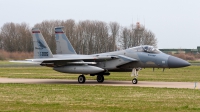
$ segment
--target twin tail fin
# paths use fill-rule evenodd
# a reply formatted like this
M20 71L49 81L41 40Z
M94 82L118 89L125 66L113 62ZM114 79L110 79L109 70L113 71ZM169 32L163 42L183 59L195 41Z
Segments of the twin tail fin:
M49 47L44 39L44 38L39 29L37 28L32 28L32 33L34 48L34 58L53 58L53 55Z
M67 37L63 30L64 27L56 27L55 29L55 33L56 47L57 48L56 53L59 54L77 54L70 42Z

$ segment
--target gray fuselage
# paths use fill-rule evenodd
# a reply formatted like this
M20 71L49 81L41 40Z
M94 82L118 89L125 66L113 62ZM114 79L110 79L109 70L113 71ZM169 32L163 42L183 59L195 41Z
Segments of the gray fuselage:
M95 60L84 60L84 62L96 62L96 64L92 64L91 66L95 66L103 69L107 71L126 72L130 71L134 68L174 68L185 67L190 65L191 64L186 61L181 59L164 53L156 49L151 46L145 45L147 46L139 46L118 51L103 53L88 55L69 54L65 55L61 54L62 55L55 55L53 56L57 58L72 57L80 58L95 57L104 57L109 56L114 57L109 59ZM68 62L64 62L63 61L55 63L57 65L63 66L67 65ZM82 68L86 67L83 64ZM81 61L83 60L78 60ZM79 66L81 65L76 65Z

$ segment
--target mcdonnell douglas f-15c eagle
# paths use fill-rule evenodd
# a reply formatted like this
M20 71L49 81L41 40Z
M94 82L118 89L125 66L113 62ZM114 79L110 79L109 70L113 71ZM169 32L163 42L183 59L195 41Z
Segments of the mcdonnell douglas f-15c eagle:
M176 68L190 66L190 64L186 61L176 57L168 55L160 51L152 46L146 45L138 46L118 51L104 53L88 55L80 55L76 53L70 42L63 31L63 27L56 27L55 30L55 35L57 51L57 55L53 55L46 42L43 37L43 36L38 28L32 28L32 34L34 46L34 59L27 59L23 62L32 63L37 63L43 66L52 67L56 71L66 73L83 74L78 77L78 83L84 83L86 79L84 75L91 74L89 75L93 76L97 75L97 81L101 84L104 80L104 75L110 75L109 71L110 72L131 72L134 77L132 81L133 84L137 84L138 80L137 81L138 71L142 68L163 68L163 70L166 68Z

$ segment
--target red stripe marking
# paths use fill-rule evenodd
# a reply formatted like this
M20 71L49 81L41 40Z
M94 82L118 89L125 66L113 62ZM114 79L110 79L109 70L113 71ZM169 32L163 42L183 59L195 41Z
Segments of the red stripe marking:
M57 33L65 33L61 31L59 32L54 32Z
M40 33L40 31L32 31L32 33Z

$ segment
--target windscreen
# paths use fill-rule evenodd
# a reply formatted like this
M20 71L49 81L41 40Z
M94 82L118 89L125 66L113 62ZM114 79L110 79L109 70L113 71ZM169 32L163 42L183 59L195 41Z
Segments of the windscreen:
M144 46L139 46L131 48L132 51L141 52L154 53L158 53L162 52L160 51L156 48L152 46L146 45L142 45Z
M142 46L142 47L144 51L144 52L151 53L160 53L160 51L152 46Z

